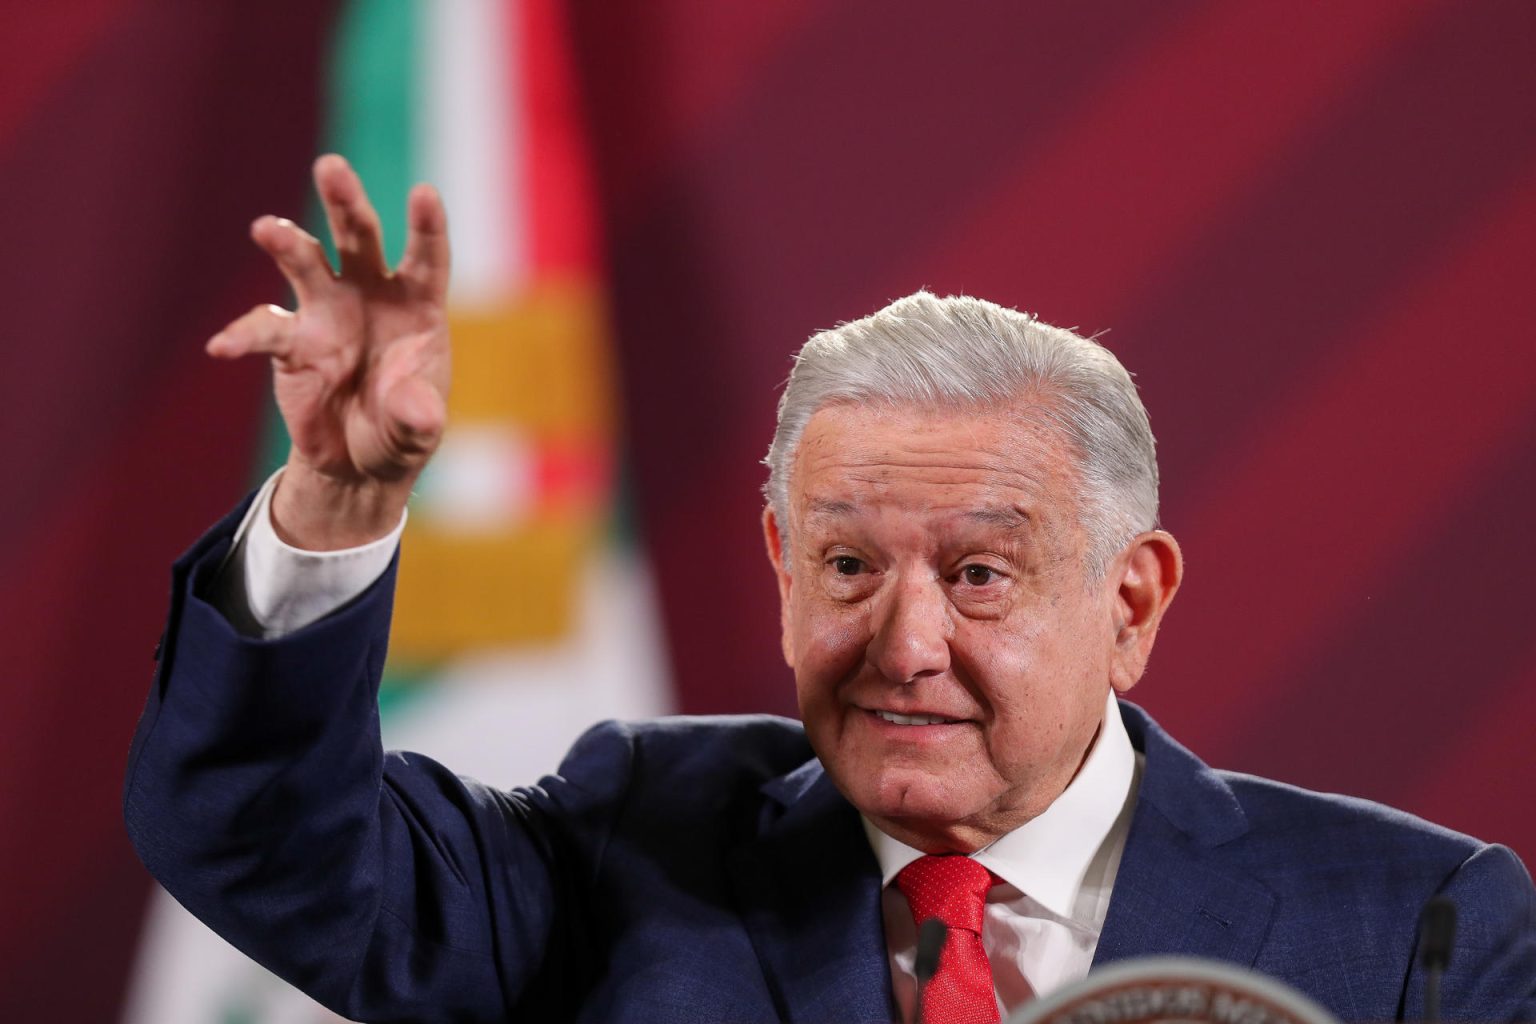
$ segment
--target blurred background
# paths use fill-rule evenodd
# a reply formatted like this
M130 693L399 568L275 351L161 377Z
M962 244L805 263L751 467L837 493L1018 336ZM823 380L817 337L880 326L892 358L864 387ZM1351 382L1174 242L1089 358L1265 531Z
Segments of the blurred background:
M1207 762L1386 801L1536 857L1536 632L1529 627L1536 565L1536 252L1536 6L1521 1L1368 0L1331 4L1199 0L993 3L649 0L302 0L236 5L187 0L78 0L4 6L8 59L0 68L0 308L4 308L0 435L12 439L0 516L0 618L8 641L0 731L0 1017L20 1021L240 1024L334 1020L208 935L156 890L127 845L119 813L121 774L168 597L168 563L282 458L260 363L214 364L200 346L228 318L286 293L245 232L266 211L315 223L307 169L316 152L339 149L363 171L398 253L406 187L423 177L443 188L456 241L454 427L412 513L385 704L387 737L505 786L551 771L573 735L598 718L676 712L795 711L759 529L761 466L790 354L807 335L918 288L977 294L1103 338L1137 376L1160 441L1165 525L1183 541L1189 576L1136 698Z

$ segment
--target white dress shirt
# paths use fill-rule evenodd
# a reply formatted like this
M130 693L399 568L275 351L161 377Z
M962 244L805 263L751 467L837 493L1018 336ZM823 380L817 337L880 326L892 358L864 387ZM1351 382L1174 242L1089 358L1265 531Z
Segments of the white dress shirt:
M972 855L1003 881L989 892L982 937L989 958L1001 1013L1005 1015L1034 995L1044 995L1087 974L1099 940L1133 812L1142 757L1131 747L1112 690L1107 698L1104 723L1085 762L1067 788L1044 813ZM271 525L270 502L280 471L265 482L236 532L234 546L216 584L215 604L244 635L272 639L300 630L355 599L387 569L404 528L405 516L391 534L358 548L321 552L305 551L282 542ZM916 929L906 899L892 883L899 870L923 854L883 833L866 819L865 830L882 871L884 923L896 998L905 1020L912 1017Z
M972 855L1003 881L989 892L981 937L991 966L1000 1011L1003 1016L1035 995L1044 995L1087 975L1101 933L1134 808L1142 758L1130 744L1112 690L1107 700L1104 723L1085 762L1066 789L1045 812ZM882 907L894 989L903 1020L912 1020L916 929L908 903L893 881L902 868L924 854L882 832L866 819L865 830L880 866L884 887Z
M253 500L235 534L233 547L216 581L213 603L243 635L271 640L298 631L337 610L360 595L388 568L406 523L405 513L391 534L360 547L320 552L296 548L279 539L271 523L270 500L282 470L267 479Z

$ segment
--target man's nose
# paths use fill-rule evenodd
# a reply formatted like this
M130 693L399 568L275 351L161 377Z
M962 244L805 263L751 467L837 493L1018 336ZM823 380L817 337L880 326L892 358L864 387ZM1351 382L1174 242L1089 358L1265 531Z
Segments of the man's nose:
M941 674L950 668L950 639L951 625L948 602L938 579L896 581L882 596L874 612L877 618L873 637L867 652L868 659L888 680L904 683L923 676Z

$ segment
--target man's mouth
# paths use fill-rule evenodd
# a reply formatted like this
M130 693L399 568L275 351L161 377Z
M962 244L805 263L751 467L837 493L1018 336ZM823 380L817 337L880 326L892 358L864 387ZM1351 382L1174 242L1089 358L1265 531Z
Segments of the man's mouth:
M920 714L906 715L879 709L871 709L873 714L882 719L897 725L910 726L920 726L946 724L953 724L961 720L942 717L937 715Z

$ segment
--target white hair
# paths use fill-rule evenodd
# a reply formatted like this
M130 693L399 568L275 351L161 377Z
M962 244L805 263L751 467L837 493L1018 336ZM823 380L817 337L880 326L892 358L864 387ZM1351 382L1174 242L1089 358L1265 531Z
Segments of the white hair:
M1114 355L1096 341L1045 323L1028 314L969 296L938 297L923 289L863 318L815 334L801 347L780 401L776 431L765 462L770 472L764 491L784 532L788 530L789 480L802 434L813 415L828 404L878 401L899 406L994 409L1029 400L1075 450L1080 488L1080 520L1088 535L1087 570L1100 579L1110 560L1135 534L1157 525L1158 473L1150 424L1132 379Z

